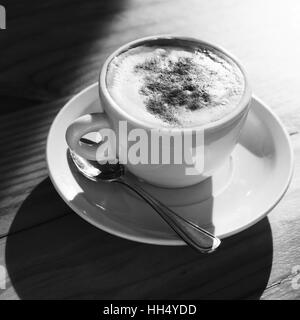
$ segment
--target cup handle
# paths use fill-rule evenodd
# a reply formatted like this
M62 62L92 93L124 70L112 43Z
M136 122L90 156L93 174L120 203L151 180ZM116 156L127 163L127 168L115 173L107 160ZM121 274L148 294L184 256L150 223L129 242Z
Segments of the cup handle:
M96 132L101 129L108 128L112 128L105 113L91 113L93 114L88 114L81 117L77 119L67 128L66 135L66 141L70 149L80 156L87 160L96 161L96 154L99 144L95 144L91 145L81 142L80 139L85 135L92 132Z

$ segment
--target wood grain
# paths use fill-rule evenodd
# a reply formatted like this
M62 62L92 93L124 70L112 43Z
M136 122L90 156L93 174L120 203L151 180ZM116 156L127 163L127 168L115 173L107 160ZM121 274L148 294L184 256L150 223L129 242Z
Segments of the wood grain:
M0 264L7 267L7 290L0 290L0 299L65 298L99 299L106 298L191 298L300 299L300 290L293 289L292 282L297 276L292 268L300 264L300 202L299 198L300 186L300 98L299 94L300 46L296 41L300 35L300 3L296 0L209 1L181 0L174 1L102 0L47 0L26 2L19 0L3 1L7 11L7 30L0 32L0 167ZM248 230L225 241L220 251L210 256L199 256L187 248L175 248L144 245L116 238L94 228L73 214L58 196L48 179L44 155L47 133L56 114L71 96L96 80L102 62L107 55L122 44L135 38L159 33L179 33L202 38L225 47L239 57L249 74L254 92L278 114L290 133L295 155L295 173L290 189L278 206L272 211L269 217Z

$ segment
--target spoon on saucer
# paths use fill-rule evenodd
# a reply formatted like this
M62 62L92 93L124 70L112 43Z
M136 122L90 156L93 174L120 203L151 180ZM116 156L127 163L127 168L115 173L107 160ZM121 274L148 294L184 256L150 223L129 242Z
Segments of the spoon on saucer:
M118 162L114 164L107 163L103 164L93 161L87 161L70 150L71 157L79 172L92 181L102 181L121 184L137 194L149 204L165 221L177 234L181 238L190 246L202 253L210 253L216 250L222 241L201 227L177 214L138 185L131 182L127 181L124 175L125 173L125 169L123 165Z

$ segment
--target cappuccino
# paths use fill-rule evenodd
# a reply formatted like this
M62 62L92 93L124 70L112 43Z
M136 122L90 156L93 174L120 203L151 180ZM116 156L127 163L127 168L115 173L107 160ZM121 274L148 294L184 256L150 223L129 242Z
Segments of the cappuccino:
M115 57L109 64L106 79L107 88L114 101L132 117L148 123L155 127L191 127L208 124L224 117L234 110L239 104L244 92L245 83L243 75L239 67L229 58L219 51L205 46L201 47L170 45L145 45L131 48Z

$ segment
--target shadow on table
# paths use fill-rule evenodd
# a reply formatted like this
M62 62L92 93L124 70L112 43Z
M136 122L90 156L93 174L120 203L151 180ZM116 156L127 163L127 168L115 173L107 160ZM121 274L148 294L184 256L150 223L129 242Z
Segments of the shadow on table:
M66 0L38 1L27 3L17 0L10 0L4 5L9 13L8 21L9 25L1 36L0 51L3 52L0 62L0 89L1 103L0 114L9 113L31 107L37 103L50 102L69 96L97 80L100 66L107 54L113 49L122 44L122 38L119 43L111 44L107 43L107 38L112 34L115 21L128 4L128 0L75 0Z
M6 248L6 261L8 273L13 287L21 299L164 299L220 299L259 298L267 285L272 263L272 235L267 217L247 230L224 240L218 252L208 255L202 255L187 247L168 247L142 244L122 239L108 234L88 224L74 213L58 196L49 179L46 179L33 191L20 208L10 229L11 235L7 237ZM21 226L26 225L28 220L38 220L46 212L48 216L52 212L54 217L49 216L49 221L19 232ZM41 201L39 188L44 189L48 187L48 195ZM57 212L63 213L59 218Z

